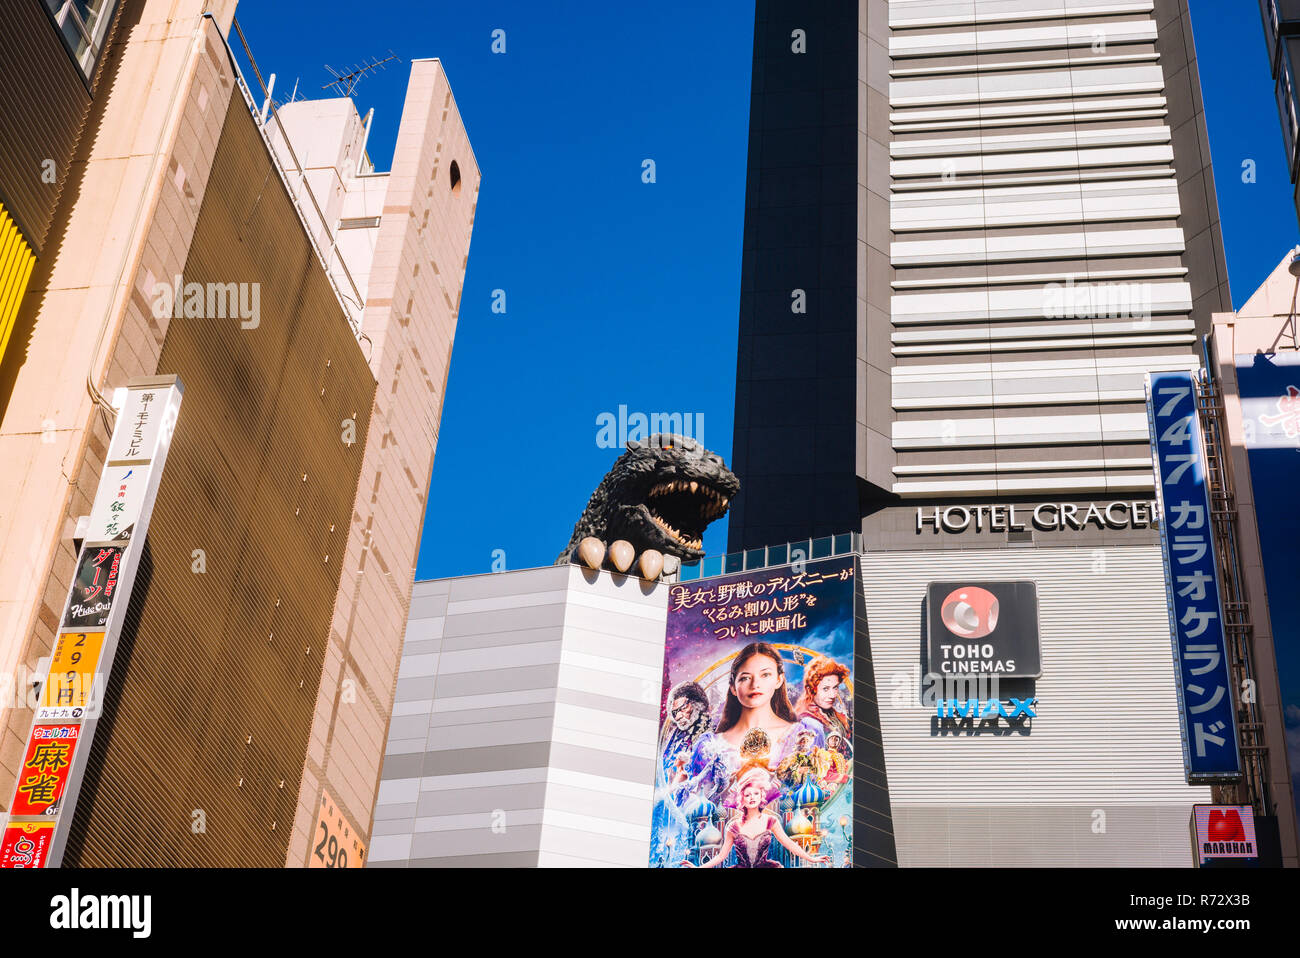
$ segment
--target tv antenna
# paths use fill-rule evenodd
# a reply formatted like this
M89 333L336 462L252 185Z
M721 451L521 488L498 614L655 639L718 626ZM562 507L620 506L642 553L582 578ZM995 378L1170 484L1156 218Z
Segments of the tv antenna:
M390 49L388 56L382 59L372 57L367 61L363 60L360 65L356 65L349 71L339 71L325 63L325 70L333 76L334 80L322 86L322 90L335 88L339 95L345 97L350 97L361 80L371 72L384 69L387 63L393 61L402 62Z

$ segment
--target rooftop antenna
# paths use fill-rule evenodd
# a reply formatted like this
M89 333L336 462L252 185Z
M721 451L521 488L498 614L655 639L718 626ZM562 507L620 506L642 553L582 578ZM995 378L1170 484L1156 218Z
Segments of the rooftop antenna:
M373 57L348 71L339 71L325 63L325 70L333 76L334 80L322 86L322 89L335 89L339 96L350 97L359 83L368 73L385 68L385 64L392 61L402 62L390 49L389 55L381 60Z
M283 106L295 102L300 98L299 89L300 80L296 79L293 89L289 98L285 100L281 100L273 97L269 97L270 106L272 111L278 110Z

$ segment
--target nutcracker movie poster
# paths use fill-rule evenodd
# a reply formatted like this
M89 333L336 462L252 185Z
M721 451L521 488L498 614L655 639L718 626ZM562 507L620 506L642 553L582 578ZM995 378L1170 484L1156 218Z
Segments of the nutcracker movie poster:
M846 556L675 584L670 591L651 842L651 867L850 867L852 859L854 590L858 587L856 557Z

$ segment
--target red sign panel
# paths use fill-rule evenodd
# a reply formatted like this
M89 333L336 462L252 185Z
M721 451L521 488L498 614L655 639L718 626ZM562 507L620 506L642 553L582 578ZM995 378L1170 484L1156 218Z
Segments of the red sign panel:
M54 829L54 822L43 822L39 823L11 824L5 830L3 839L0 843L0 869L35 868L44 867Z
M56 814L66 785L80 726L72 725L35 725L32 730L24 760L19 772L17 788L14 803L10 811L11 816L42 816Z
M1257 859L1259 854L1252 806L1228 806L1194 805L1193 810L1193 828L1199 862L1203 864L1213 859L1228 858Z

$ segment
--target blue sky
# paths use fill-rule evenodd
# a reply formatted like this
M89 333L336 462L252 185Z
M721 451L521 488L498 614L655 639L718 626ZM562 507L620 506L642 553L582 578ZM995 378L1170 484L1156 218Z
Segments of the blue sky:
M596 446L597 416L620 409L703 416L703 442L730 462L753 16L753 0L635 4L592 2L448 4L426 0L391 0L366 6L325 0L310 7L270 0L242 0L237 14L264 74L278 73L277 90L286 95L297 78L307 96L322 96L326 64L342 70L368 57L442 58L483 177L417 572L419 579L490 571L497 549L509 569L548 565L566 543L577 517L616 453ZM1234 305L1240 306L1297 240L1297 225L1259 19L1254 4L1191 0ZM388 166L409 68L393 64L363 81L355 95L360 109L377 108L370 153L380 169ZM717 522L704 539L710 554L725 549L725 523ZM506 291L506 314L491 312L494 289ZM656 183L642 183L643 160L655 160ZM506 54L492 53L492 33L505 30ZM1243 161L1254 160L1256 183L1242 182Z

